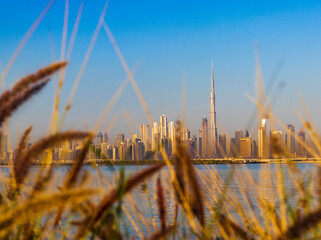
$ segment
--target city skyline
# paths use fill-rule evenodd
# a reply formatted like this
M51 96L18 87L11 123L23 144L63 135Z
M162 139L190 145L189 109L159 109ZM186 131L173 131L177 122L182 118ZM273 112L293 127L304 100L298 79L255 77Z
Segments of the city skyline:
M317 41L320 37L318 24L320 17L318 12L321 8L320 4L313 1L280 3L275 1L268 3L258 3L247 1L241 4L235 1L229 9L217 2L202 2L198 4L188 2L179 7L173 6L166 1L159 5L146 2L139 4L130 3L129 7L123 10L121 2L111 1L107 12L106 19L130 67L139 66L135 77L149 107L154 120L163 114L173 121L183 116L181 99L184 83L186 87L187 110L186 125L196 134L200 126L200 118L208 117L208 103L205 99L210 97L208 93L208 79L212 76L209 70L213 58L215 68L217 107L217 126L224 134L233 135L234 129L248 128L250 116L256 106L244 96L246 92L254 96L255 82L254 42L259 44L264 82L274 101L274 113L284 122L300 127L300 121L296 113L296 107L300 107L300 101L297 95L297 88L302 93L313 118L318 123L321 119L317 102L321 99L317 91L321 88L319 71L321 64L320 56L321 48ZM125 73L105 33L101 31L80 84L70 111L63 126L64 129L85 129L86 123L92 128L104 107L125 77ZM36 30L17 59L7 77L6 85L10 86L21 77L60 57L60 53L64 8L64 1L57 1ZM0 29L0 72L4 69L19 42L48 2L42 1L32 6L20 7L17 1L0 2L0 21L5 22ZM25 109L18 112L10 122L10 133L14 146L16 136L31 124L37 125L30 137L34 139L46 135L52 105L54 84L50 84L38 98L27 104ZM61 99L65 102L70 90L104 5L104 1L98 1L94 4L85 2L82 16ZM149 123L131 86L127 87L99 131L104 132L112 118L117 114L117 121L109 133L114 136L120 131L130 135L129 121L132 129L139 131L135 123ZM69 39L81 1L71 1L70 8L68 34ZM13 16L13 12L20 16L19 20ZM46 51L37 51L38 46ZM31 56L35 56L32 61L27 61ZM264 39L268 34L269 40ZM124 117L128 112L129 118ZM295 24L291 24L295 18Z
M269 123L268 115L263 112L257 111L258 123L257 134L251 135L248 130L235 129L234 136L228 136L223 132L219 132L216 127L216 116L215 93L213 62L212 62L210 88L209 109L209 122L207 117L201 118L201 124L198 133L193 133L185 124L172 121L168 122L168 118L165 114L161 115L158 121L153 122L151 130L149 124L139 124L139 133L136 132L131 129L131 135L127 136L123 133L119 133L115 136L110 136L108 132L98 132L95 140L91 145L91 151L87 154L86 159L139 160L163 160L163 154L161 149L164 149L169 158L173 160L176 150L176 144L179 139L185 145L192 159L224 159L229 158L258 159L270 159L283 157L285 156L293 158L306 158L312 156L310 152L306 150L303 144L307 144L313 148L310 142L306 142L305 133L301 128L296 137L295 126L288 123L283 131L275 129L274 123ZM63 144L57 145L53 149L45 151L37 160L41 161L49 157L51 161L63 160L68 161L75 160L83 145L82 141L68 141ZM14 159L18 151L10 147L8 135L3 135L1 139L0 158L5 161ZM29 142L26 147L31 149L33 144Z

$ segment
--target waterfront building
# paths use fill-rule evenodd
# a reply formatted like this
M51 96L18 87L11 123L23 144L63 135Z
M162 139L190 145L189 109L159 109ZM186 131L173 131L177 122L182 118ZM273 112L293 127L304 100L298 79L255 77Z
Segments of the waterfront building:
M8 136L4 134L2 135L1 136L1 151L0 149L1 153L0 152L1 156L1 157L6 159L7 158L8 146Z
M210 113L209 122L208 135L209 135L207 140L208 142L208 148L206 153L209 157L214 158L216 157L217 145L217 135L216 118L215 99L215 92L214 81L213 64L213 60L212 62L211 82L210 105Z
M300 157L306 157L306 153L304 145L305 141L305 133L301 128L300 131L298 133L298 137L302 143L301 144L298 140L297 146L298 152L297 150L297 155Z
M266 126L266 119L261 119L261 124L258 130L258 157L261 158L265 158L265 159L269 157L268 148L268 142Z
M236 130L235 133L236 150L236 155L239 156L240 154L240 139L243 138L243 131L241 130Z
M284 141L283 132L278 130L271 130L270 133L270 153L272 158L278 158L283 157L284 149L285 145Z
M218 157L222 158L226 157L226 135L224 134L220 134L219 137L219 152Z
M130 145L130 149L131 155L130 154L131 158L129 159L133 160L137 160L136 155L136 147L135 143L132 142Z
M251 137L243 137L245 138L240 138L240 157L243 158L251 158L252 150L251 141Z
M198 154L200 158L203 156L202 153L202 133L200 128L199 132L199 136L198 147L197 145L198 149Z
M107 157L107 143L102 143L101 146L101 159L106 159Z
M123 134L117 134L116 139L116 145L118 148L123 141L124 143L125 135Z
M160 139L159 126L157 122L154 122L154 124L152 130L152 150L154 151L158 149L160 141Z
M103 135L100 131L97 135L97 145L101 145L103 142Z
M103 136L103 141L104 143L108 143L108 134L106 131Z
M252 156L253 158L257 158L258 156L258 149L257 142L254 140L253 139L252 146Z
M160 118L160 135L161 139L167 139L168 137L168 130L167 119L166 115L162 115Z
M112 149L112 154L113 158L111 159L115 160L119 159L119 148L114 146Z
M235 138L230 138L230 149L229 153L230 157L236 157L236 152L237 154L236 147L236 143Z
M125 160L125 156L126 152L125 145L124 143L121 143L119 147L118 153L120 161L121 160Z
M176 147L176 129L175 124L172 120L168 125L168 138L170 142L171 148L170 154L174 154Z
M201 139L202 145L202 155L200 156L204 157L202 158L207 157L208 149L207 150L208 144L208 125L207 118L203 118L202 120L202 124L199 132L199 136L202 140Z
M190 132L188 128L182 128L182 132L181 139L183 141L188 141L190 138Z
M144 160L145 158L145 147L143 142L139 141L136 144L136 155L137 153L136 159L139 160Z
M293 157L295 157L295 127L293 125L289 124L288 123L286 130L285 140L286 148L288 156Z
M141 124L140 127L140 136L142 139L143 144L144 142L145 149L146 151L150 151L151 148L150 143L150 129L148 124Z

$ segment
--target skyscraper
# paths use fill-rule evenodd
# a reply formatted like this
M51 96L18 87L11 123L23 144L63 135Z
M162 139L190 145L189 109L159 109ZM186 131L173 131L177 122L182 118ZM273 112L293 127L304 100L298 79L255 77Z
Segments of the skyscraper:
M201 139L202 149L202 157L204 157L208 156L208 148L207 150L208 142L208 125L207 118L203 118L202 120L202 124L199 132L199 136L202 140Z
M118 148L123 141L124 143L124 139L125 135L123 134L117 134L116 139L116 145Z
M161 139L167 139L168 137L168 132L167 119L166 115L162 115L160 118L160 135Z
M298 142L297 149L298 149L297 154L300 157L304 157L306 156L305 149L304 145L303 145L305 142L305 133L301 128L300 131L298 133L298 137L301 141L303 143Z
M153 150L158 150L159 145L160 143L160 139L159 126L157 122L154 122L154 125L152 129L152 150L155 151Z
M261 119L261 126L259 127L258 134L258 157L261 158L268 158L269 154L268 153L268 141L267 136L266 123L266 119Z
M173 154L175 152L176 144L176 129L175 124L172 120L168 125L168 137L170 141L171 145L171 153Z
M100 145L103 143L103 135L100 131L97 135L97 145L101 146Z
M8 146L8 135L2 135L1 138L1 148L0 152L2 153L0 153L2 158L7 158Z
M283 156L284 148L284 141L283 132L281 131L275 130L271 130L270 133L270 151L271 157L275 158L279 158Z
M215 99L214 77L213 68L213 62L212 60L212 65L211 84L210 103L210 109L209 126L209 130L208 149L208 154L210 157L214 157L216 156L217 142L217 137L216 118Z
M150 145L150 132L149 128L150 129L148 124L143 124L141 125L140 126L140 135L142 139L142 143L143 142L145 147L145 151L150 151L151 146Z
M243 131L241 130L236 130L235 133L236 149L236 153L238 157L240 154L240 139L243 138Z
M106 143L108 142L108 134L109 133L105 132L103 138L103 142Z
M226 157L226 135L224 134L221 135L220 133L219 138L219 156L220 158L225 157Z
M251 137L243 137L245 138L240 138L240 157L245 158L251 158L252 151L251 144Z
M289 124L288 123L286 131L287 129L287 131L285 140L287 153L290 155L288 156L294 157L295 155L295 127L293 125Z

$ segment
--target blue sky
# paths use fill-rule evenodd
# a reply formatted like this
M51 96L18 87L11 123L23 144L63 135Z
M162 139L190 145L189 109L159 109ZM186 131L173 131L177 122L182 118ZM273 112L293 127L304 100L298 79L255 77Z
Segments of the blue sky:
M321 3L316 1L146 1L110 0L105 20L113 33L131 69L136 63L141 63L135 77L155 120L159 120L159 115L166 114L170 121L182 116L182 91L184 78L186 83L187 103L187 124L193 133L198 133L202 117L208 117L210 87L211 61L213 57L216 92L217 118L220 133L232 134L235 129L244 129L254 108L254 104L246 98L245 93L254 94L255 80L255 65L254 44L258 43L264 80L268 89L271 76L281 61L283 66L275 81L275 85L271 92L274 103L274 112L283 122L294 124L297 129L302 126L295 109L301 109L297 91L301 92L316 123L321 121L320 106L321 74ZM104 107L126 76L126 75L106 34L102 29L82 78L70 111L64 124L64 129L85 129L85 120L90 127L94 125ZM10 86L21 77L51 63L55 59L59 59L61 44L64 10L64 0L57 0L30 39L14 64L6 79L6 85ZM8 1L0 0L0 72L4 69L20 40L48 2L43 0L24 1L14 0ZM62 106L65 103L77 74L95 28L105 1L100 0L92 1L86 0L84 4L84 8L62 95ZM14 115L10 122L12 137L30 125L34 125L33 138L43 136L47 129L53 101L53 86L51 83L46 89L28 103ZM113 115L117 115L117 121L109 135L114 135L118 132L130 133L125 113L130 114L130 124L135 132L134 122L147 123L148 121L130 84L124 92L101 128L102 132L106 128ZM68 39L70 39L72 29L81 1L73 0L70 4ZM286 86L281 89L277 87L280 80Z

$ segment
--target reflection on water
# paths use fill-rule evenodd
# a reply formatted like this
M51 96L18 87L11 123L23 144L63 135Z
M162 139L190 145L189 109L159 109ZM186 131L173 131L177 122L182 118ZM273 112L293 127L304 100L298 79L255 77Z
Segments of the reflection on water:
M210 221L211 217L211 209L215 208L219 201L230 201L221 197L221 193L225 188L233 202L241 204L244 209L250 208L254 209L259 215L264 216L262 209L258 209L255 202L259 199L278 203L278 192L276 183L279 182L277 172L280 167L284 173L284 181L290 201L295 201L297 196L294 193L294 184L286 170L286 165L282 164L220 164L218 165L196 165L197 172L205 203L206 215L207 220ZM159 225L156 190L156 180L159 175L163 184L167 209L167 222L171 224L174 220L175 204L175 195L171 183L171 177L167 167L165 168L144 183L137 187L124 198L124 209L123 213L126 220L126 226L130 234L138 236L146 236L146 234L154 231ZM87 186L101 189L101 196L108 193L111 188L118 185L119 173L123 168L127 177L129 176L148 166L130 166L120 167L100 166L96 167L84 166L84 169L90 173L90 179ZM70 170L70 166L55 166L54 183L50 186L51 190L56 191L64 179L63 176ZM296 166L301 170L301 174L307 174L312 173L315 165L312 163L300 163ZM39 166L34 166L30 175L29 180L34 178L39 169ZM178 222L182 223L184 220L180 211L178 217ZM3 174L8 174L9 172L7 167L1 168ZM228 211L234 216L235 209L231 207ZM92 201L98 201L98 197Z

